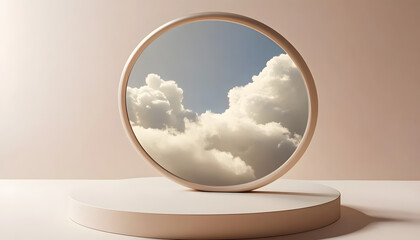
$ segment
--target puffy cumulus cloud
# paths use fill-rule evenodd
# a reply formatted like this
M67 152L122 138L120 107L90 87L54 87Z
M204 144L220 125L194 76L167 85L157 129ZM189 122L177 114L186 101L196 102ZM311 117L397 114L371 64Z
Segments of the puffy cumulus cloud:
M306 128L308 113L308 100L306 87L299 70L289 56L285 54L273 57L273 58L267 62L266 67L257 76L253 76L253 81L244 86L235 87L229 91L229 107L228 111L232 111L236 115L240 115L254 119L257 123L262 124L273 122L279 122L293 133L303 135Z
M229 100L229 108L223 113L219 114L208 111L200 115L185 109L182 104L183 92L173 81L164 81L158 75L150 74L146 80L147 85L139 88L129 88L127 92L127 101L129 116L135 134L144 148L155 161L170 172L189 181L206 185L231 185L249 182L269 174L283 164L293 153L300 142L306 126L308 111L307 95L304 82L297 68L287 55L283 54L269 60L266 66L258 75L254 76L249 84L231 89L228 94Z
M301 140L301 136L297 134L291 134L289 130L277 122L271 122L264 124L259 124L250 118L246 118L226 112L222 114L215 114L210 112L206 112L200 116L200 120L199 131L203 131L202 135L205 140L204 149L215 149L222 151L230 152L234 156L238 157L253 169L256 178L263 177L279 167L291 156Z
M186 128L185 132L175 132L170 129L164 129L166 130L148 128L148 129L138 126L134 126L133 130L143 147L155 161L165 169L173 174L189 181L201 184L217 186L238 184L251 181L255 179L254 170L238 157L233 156L229 151L223 151L213 148L206 148L205 128L195 123L186 123L191 126Z
M173 81L165 81L155 74L149 74L146 78L146 85L139 88L135 88L127 87L127 111L131 124L135 126L141 126L145 128L155 128L159 129L174 128L180 131L184 131L185 127L185 120L194 121L197 119L197 114L183 107L182 103L183 95L183 90Z

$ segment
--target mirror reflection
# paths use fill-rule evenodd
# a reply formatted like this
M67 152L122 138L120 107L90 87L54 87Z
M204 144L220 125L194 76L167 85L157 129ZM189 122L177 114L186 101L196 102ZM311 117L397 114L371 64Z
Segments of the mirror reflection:
M297 148L304 134L308 119L308 96L305 83L298 68L282 48L270 39L256 30L239 24L222 21L201 21L184 24L168 31L153 41L139 56L130 74L126 91L126 106L129 120L133 131L140 144L153 160L169 172L190 182L213 186L225 186L247 183L263 177L274 171L287 161Z

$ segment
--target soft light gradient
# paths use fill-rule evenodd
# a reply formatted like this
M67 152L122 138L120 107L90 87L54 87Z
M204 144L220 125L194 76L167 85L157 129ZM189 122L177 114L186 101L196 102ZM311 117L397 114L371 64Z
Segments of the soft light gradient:
M325 0L267 0L263 1L249 0L141 0L116 1L112 0L69 1L57 0L0 0L0 178L122 178L152 176L159 176L134 149L125 133L120 120L118 106L118 88L122 70L130 54L140 41L156 28L169 21L192 13L215 11L232 12L253 18L264 23L280 33L293 44L305 60L313 75L319 96L319 116L315 133L310 145L300 161L286 174L285 178L312 179L361 179L420 180L420 153L418 145L420 141L419 75L420 51L420 0L363 0L347 1Z

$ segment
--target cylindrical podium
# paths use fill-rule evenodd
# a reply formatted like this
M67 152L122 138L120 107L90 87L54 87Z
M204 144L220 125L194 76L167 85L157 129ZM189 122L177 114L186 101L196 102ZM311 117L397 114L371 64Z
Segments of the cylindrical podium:
M69 214L72 220L84 226L103 231L127 235L158 238L185 239L231 239L264 237L297 233L322 227L330 224L339 219L340 215L340 194L337 190L310 181L281 179L255 191L243 193L233 193L203 192L191 190L164 178L141 178L137 179L115 180L93 182L83 188L72 191Z

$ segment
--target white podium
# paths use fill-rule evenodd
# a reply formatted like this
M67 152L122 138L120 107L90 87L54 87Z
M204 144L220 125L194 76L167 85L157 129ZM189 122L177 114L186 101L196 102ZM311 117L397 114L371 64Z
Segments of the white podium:
M281 179L255 191L243 193L231 193L203 192L191 190L177 184L165 178L140 178L138 179L112 180L89 184L82 188L74 190L71 195L69 213L72 220L84 226L103 231L127 235L157 238L186 239L228 239L264 237L297 233L323 227L332 223L340 218L340 194L337 190L310 181Z

